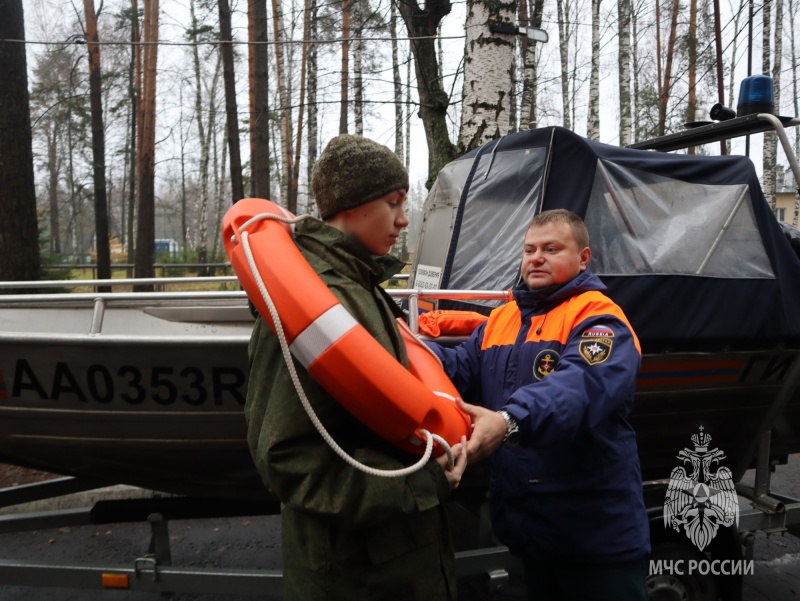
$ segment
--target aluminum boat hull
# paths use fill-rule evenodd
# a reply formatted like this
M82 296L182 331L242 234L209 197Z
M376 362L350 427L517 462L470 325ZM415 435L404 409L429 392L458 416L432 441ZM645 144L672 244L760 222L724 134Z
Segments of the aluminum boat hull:
M80 303L54 302L0 309L0 461L112 483L124 483L172 493L239 498L252 498L267 495L249 456L243 410L248 376L247 346L254 321L243 298L229 301L132 301L104 307L101 332L90 332L97 309ZM713 445L726 452L725 464L732 468L743 460L765 426L765 420L799 358L797 352L766 350L757 352L669 353L644 356L631 420L637 433L644 479L668 478L681 449L692 446L691 437L701 427L712 436ZM775 462L800 451L800 397L794 395L772 425L771 456ZM485 470L475 470L467 483L483 487Z

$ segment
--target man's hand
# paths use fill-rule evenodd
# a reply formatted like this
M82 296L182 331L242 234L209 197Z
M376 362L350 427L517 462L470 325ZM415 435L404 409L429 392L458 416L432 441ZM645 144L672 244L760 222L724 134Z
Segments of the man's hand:
M443 454L436 458L437 463L441 466L444 471L451 490L458 488L462 477L467 465L467 440L465 435L460 442L451 448L455 460L453 467L448 467L449 459L448 454Z
M482 407L468 404L459 399L457 403L462 410L469 415L473 423L473 430L467 445L467 449L469 456L469 463L473 463L488 456L501 446L507 432L507 426L503 417L498 413Z

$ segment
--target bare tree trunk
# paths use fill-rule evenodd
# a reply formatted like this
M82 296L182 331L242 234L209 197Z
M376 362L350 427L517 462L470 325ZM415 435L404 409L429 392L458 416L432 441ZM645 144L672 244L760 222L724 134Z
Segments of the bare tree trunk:
M744 10L747 0L739 0L738 10L735 10L734 19L734 34L732 46L729 76L729 87L728 96L731 107L734 107L735 91L735 84L736 80L735 67L737 60L737 53L739 33L739 26L741 15L745 12ZM726 154L731 154L731 141L730 139L725 142L726 150Z
M660 92L659 101L658 135L664 135L666 128L666 115L668 102L671 90L671 86L670 82L673 59L675 50L675 43L677 35L677 21L680 5L680 0L674 0L672 13L671 17L670 32L668 44L666 62L663 77L664 77Z
M599 140L600 126L599 100L600 96L599 87L600 63L600 8L601 0L592 0L592 28L591 61L590 83L589 90L589 106L587 120L587 138L594 140Z
M50 253L61 254L61 243L59 217L58 188L58 184L60 172L57 148L59 139L57 123L53 122L52 127L48 126L47 132L48 150L48 169L49 177L48 194L50 233Z
M218 0L220 35L221 44L220 51L222 58L226 113L226 122L228 133L228 149L230 157L230 172L232 203L244 197L238 121L238 112L236 98L234 64L231 23L231 11L227 0Z
M449 137L447 123L448 96L441 86L441 81L437 76L439 68L435 50L435 35L440 22L451 10L450 0L428 0L423 10L415 0L400 0L398 5L411 41L411 49L414 59L420 107L419 114L425 129L428 148L428 178L425 185L430 188L440 169L458 156L455 148ZM405 151L409 152L408 137Z
M97 258L97 274L99 279L111 279L108 210L105 171L105 140L103 122L100 50L97 23L93 0L84 0L84 11L86 22L86 33L89 69L93 170L95 231ZM101 287L100 291L110 292L110 287Z
M3 195L0 205L0 262L0 281L40 280L39 236L37 220L32 151L31 129L25 45L14 43L0 43L0 140L0 189ZM3 3L3 15L0 19L0 40L25 40L22 0L8 0ZM6 294L19 291L7 289L0 292Z
M715 60L718 97L718 102L725 106L724 83L723 55L722 46L721 29L720 20L721 20L719 0L713 0L714 16L715 52ZM728 154L727 147L727 141L720 141L720 151L721 155Z
M305 106L304 106L308 50L310 39L310 15L311 11L310 0L305 0L304 5L303 42L301 56L301 68L299 92L299 102L297 124L297 131L295 153L292 166L290 185L291 195L288 204L292 212L297 213L298 196L299 186L299 173L301 157L303 121Z
M185 135L183 124L184 119L183 110L183 86L180 87L180 119L179 124L180 146L181 184L181 253L185 262L188 255L187 236L188 232L187 221L187 202L186 179L186 146L188 130Z
M352 10L353 52L353 83L354 101L353 105L354 113L354 122L355 134L359 135L363 135L363 111L364 107L363 80L362 76L363 68L363 40L362 42L364 13L362 6L362 0L350 0L352 6Z
M292 171L292 142L291 103L283 49L285 45L286 40L281 3L276 0L272 0L274 38L276 42L275 47L276 76L280 106L282 152L283 160L283 175L281 185L282 196L287 207L290 211L295 212L296 208L288 204L291 197L290 188L290 179Z
M398 59L397 20L397 9L394 1L390 3L390 30L392 54L392 66L394 93L395 115L395 152L402 162L404 156L403 133L403 109L402 84Z
M269 61L267 41L268 23L266 0L251 0L248 4L248 17L253 42L250 46L250 98L251 110L250 121L251 159L251 196L261 198L270 198L270 146L269 142L268 73Z
M308 50L308 82L307 86L308 108L308 129L307 133L308 143L307 163L308 201L306 212L311 212L315 205L313 191L310 184L313 167L318 155L318 120L317 97L317 75L318 71L317 50L317 44L310 44ZM311 7L309 33L311 40L317 40L318 25L317 16L318 10L316 0L311 0Z
M662 52L663 52L661 36L661 4L662 0L655 0L655 22L656 44L656 57L657 79L656 85L659 102L659 111L660 109L660 104L663 93L663 78L662 67L663 57Z
M695 121L695 115L697 108L696 75L697 61L697 0L690 0L690 16L687 40L688 60L688 93L686 117L686 122L691 122ZM695 155L695 147L688 147L688 154Z
M226 203L224 202L225 194L225 181L226 163L227 155L223 151L221 158L220 168L216 171L217 175L217 190L216 197L217 201L214 213L214 226L211 230L216 233L214 234L211 258L212 262L218 262L219 246L221 239L220 235L223 216ZM228 146L227 135L228 137L228 131L226 127L223 134L223 147ZM213 275L215 267L211 269Z
M406 114L409 118L406 119L405 140L405 150L404 165L408 171L410 168L410 135L411 129L410 125L411 121L410 117L411 111L411 52L409 46L409 59L406 64L406 79L407 83L406 90Z
M527 129L535 129L537 124L538 69L537 64L539 52L537 42L533 42L525 38L522 42L522 63L523 67L522 86L522 100L520 108L521 120L527 120ZM542 11L544 4L544 0L533 0L532 12L528 18L527 10L530 0L522 0L520 4L520 15L524 17L523 22L528 21L531 27L542 28Z
M619 90L620 114L619 141L620 146L626 146L630 143L631 133L631 114L630 49L631 45L630 40L631 0L618 0L617 6L618 10L619 36L619 78L618 82Z
M631 45L633 73L632 77L633 95L632 97L633 141L640 141L642 134L642 106L640 90L640 79L642 62L639 43L641 32L639 24L639 19L642 9L642 3L640 0L639 4L632 6L631 14L632 36L632 41Z
M349 53L351 21L351 11L350 4L351 0L343 0L342 7L342 63L341 96L340 115L339 134L346 134L348 131L348 106L349 100L348 96L349 88Z
M200 145L199 168L199 197L197 204L199 210L195 218L195 227L194 246L197 253L197 262L201 264L206 263L206 251L203 238L206 230L206 216L208 201L208 181L209 149L206 133L207 124L204 116L202 90L203 84L201 73L198 38L200 27L196 17L195 0L189 2L191 25L188 35L191 44L194 73L195 98L194 105L197 130L197 139ZM210 120L213 114L208 110Z
M775 194L776 184L775 161L776 147L776 133L767 130L763 137L762 176L762 186L765 197L774 212L776 204ZM763 4L762 53L762 73L770 76L771 52L771 16L772 0L765 0ZM776 31L776 41L775 54L777 63L780 52L777 46L778 36ZM777 94L780 85L773 78L773 85L774 93ZM776 114L779 106L776 101ZM777 13L776 15L776 29L777 31ZM783 0L778 0L779 4Z
M209 195L209 181L210 175L209 170L210 152L216 126L217 104L217 89L221 68L221 55L217 54L217 62L212 79L212 84L208 96L208 119L206 123L205 136L199 138L201 148L200 169L200 192L199 211L196 221L197 242L196 246L197 252L197 263L202 264L208 263L208 217ZM207 274L206 268L202 267L198 274L202 276Z
M137 124L140 116L142 73L142 56L141 47L138 43L140 39L138 8L138 0L131 0L131 55L129 69L129 88L128 92L130 105L130 138L129 159L130 163L128 201L127 238L127 259L128 265L134 263L135 253L135 240L134 231L136 200L137 201L138 163L137 159L141 132ZM132 273L128 273L129 278Z
M505 135L511 131L511 96L515 93L511 66L514 60L515 14L512 4L497 3L484 0L468 0L461 123L459 135L459 144L464 151L471 150L489 141ZM492 32L493 25L503 27L509 31Z
M775 0L775 26L772 74L774 93L774 98L775 114L780 116L781 100L781 80L783 45L783 6L784 0ZM765 178L770 177L773 197L773 210L775 209L777 182L776 183L777 169L777 134L773 131L769 131L764 140L770 144L769 153L771 160L768 170L765 170Z
M140 112L141 138L138 155L138 212L135 261L135 275L139 278L151 278L154 274L154 248L155 232L154 217L155 137L156 111L156 84L159 19L159 0L144 0L144 40L146 44L144 49L142 99ZM133 288L141 291L152 290L152 284Z
M800 115L800 90L798 84L798 70L799 64L795 33L795 22L796 8L794 4L795 0L788 0L790 31L791 59L793 102L793 111L792 115ZM791 222L796 228L800 221L800 192L798 189L800 182L795 180L794 184L795 190L795 206ZM800 133L795 127L794 151L796 156L800 157Z
M556 0L559 37L560 69L561 88L562 120L563 126L568 129L572 128L570 119L569 96L569 47L568 49L570 31L569 16L569 6L564 4L569 0ZM626 0L619 0L620 4Z
M572 66L570 70L570 95L569 102L571 114L570 122L573 128L577 122L577 105L576 101L578 86L579 58L578 51L578 37L573 26L571 28L570 36L572 43L572 58L571 62ZM580 0L570 0L570 2L574 1L574 4L569 4L565 5L570 9L570 13L581 10Z

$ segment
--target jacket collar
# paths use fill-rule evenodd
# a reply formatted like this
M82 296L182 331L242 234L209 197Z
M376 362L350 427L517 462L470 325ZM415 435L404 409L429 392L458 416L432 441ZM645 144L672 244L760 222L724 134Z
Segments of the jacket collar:
M570 298L591 290L600 291L605 291L606 287L599 278L587 268L571 280L560 286L531 290L523 283L512 291L519 308L524 311L529 310L536 312L547 311Z
M358 281L368 281L374 285L387 280L402 270L406 263L390 255L380 256L372 254L356 239L343 233L339 230L315 219L306 219L297 224L295 230L295 239L305 248L324 259L334 269L346 277Z

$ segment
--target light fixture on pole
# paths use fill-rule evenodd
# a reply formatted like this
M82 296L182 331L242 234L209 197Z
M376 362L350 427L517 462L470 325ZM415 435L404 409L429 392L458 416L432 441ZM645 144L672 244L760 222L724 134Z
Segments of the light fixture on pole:
M549 37L546 31L542 29L531 27L523 27L509 23L489 23L489 31L493 33L515 35L522 35L528 37L530 40L542 43L548 42Z

